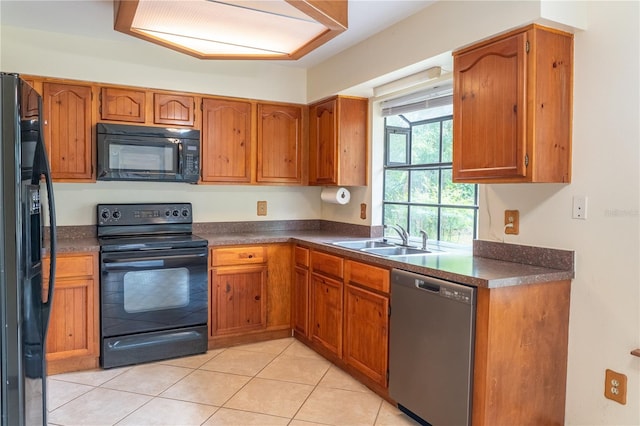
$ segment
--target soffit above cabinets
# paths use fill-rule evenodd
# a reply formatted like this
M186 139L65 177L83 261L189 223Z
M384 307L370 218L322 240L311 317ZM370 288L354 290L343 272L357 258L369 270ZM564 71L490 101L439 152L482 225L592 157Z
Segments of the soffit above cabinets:
M122 0L114 2L116 30L141 39L203 59L298 59L330 40L347 29L348 13L348 0L274 0L262 1L228 0L222 1L200 0L184 1Z

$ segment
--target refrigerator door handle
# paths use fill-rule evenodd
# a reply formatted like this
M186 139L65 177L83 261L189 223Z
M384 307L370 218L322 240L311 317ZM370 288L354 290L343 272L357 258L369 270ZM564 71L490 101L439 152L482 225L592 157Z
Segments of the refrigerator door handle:
M47 301L42 303L46 311L44 321L44 335L46 336L49 321L50 309L52 303L55 277L56 263L56 243L57 239L55 209L55 205L50 167L43 137L44 131L42 123L44 121L40 119L37 145L36 149L37 151L36 155L39 156L39 170L34 170L34 174L33 179L39 181L42 175L44 176L46 185L49 217L49 227L50 255L49 276ZM40 97L39 102L39 111L43 111L42 104L42 100Z

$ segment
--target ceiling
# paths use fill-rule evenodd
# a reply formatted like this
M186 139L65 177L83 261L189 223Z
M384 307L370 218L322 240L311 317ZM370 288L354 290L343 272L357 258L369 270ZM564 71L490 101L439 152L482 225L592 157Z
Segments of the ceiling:
M0 25L31 28L49 32L63 33L92 38L123 41L123 38L130 37L132 43L140 41L113 30L113 5L111 0L60 1L56 0L35 1L13 0L0 0ZM278 64L309 68L385 29L430 5L438 0L349 0L348 30L297 61L277 61Z

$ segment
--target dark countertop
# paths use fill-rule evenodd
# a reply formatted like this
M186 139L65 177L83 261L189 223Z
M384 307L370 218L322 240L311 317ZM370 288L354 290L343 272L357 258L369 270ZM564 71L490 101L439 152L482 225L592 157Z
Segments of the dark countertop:
M253 232L206 233L198 232L199 237L207 239L210 247L229 245L283 243L293 242L342 256L390 268L397 268L477 287L494 288L573 279L574 275L573 252L569 251L484 241L475 241L473 251L450 251L440 254L432 254L425 256L409 256L390 259L339 247L330 243L335 241L368 239L368 237L356 237L337 232L316 230L287 230L262 232L257 230ZM58 253L90 251L99 251L97 238L86 237L84 238L58 238Z

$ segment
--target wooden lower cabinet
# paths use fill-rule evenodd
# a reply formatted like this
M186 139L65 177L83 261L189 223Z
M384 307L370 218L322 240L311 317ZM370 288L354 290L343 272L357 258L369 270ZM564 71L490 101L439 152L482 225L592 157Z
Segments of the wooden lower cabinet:
M212 293L215 309L211 316L211 336L235 333L243 333L247 331L264 329L266 325L266 275L267 269L266 265L252 265L242 266L227 266L215 268L211 273Z
M473 386L472 425L564 425L570 294L570 280L543 283L490 289L478 288L473 379Z
M341 281L336 280L313 273L311 276L311 338L313 342L320 345L338 357L342 357L342 317L343 285Z
M384 389L388 387L389 298L390 286L390 271L387 269L352 260L345 260L344 344L343 359L350 366Z
M558 281L496 288L478 287L474 353L472 403L472 424L476 426L528 424L560 425L564 423L570 295L571 281ZM292 327L294 336L358 379L380 395L388 399L388 381L390 274L388 269L307 248L310 260L308 270L300 259L297 245L294 264L293 279ZM309 328L305 334L305 323Z
M290 258L291 248L289 244L271 244L264 246L241 246L215 247L210 250L210 275L209 348L289 336L290 332L290 297L291 290L290 279L291 273Z
M344 323L344 340L343 357L346 363L357 369L383 387L387 387L389 319L389 298L352 285L345 285Z
M330 360L349 372L380 394L385 395L388 384L389 277L391 272L387 269L316 250L295 246L293 284L292 327L294 335ZM306 259L310 259L308 269L305 265Z
M46 348L47 371L49 375L67 372L97 368L99 364L99 296L98 273L98 253L65 253L57 255L56 272L50 321L47 335ZM49 259L45 258L43 265L45 287L48 281Z
M309 279L309 249L305 247L295 246L293 250L293 258L294 268L292 282L291 318L293 334L307 338L310 336L309 319L310 284Z

